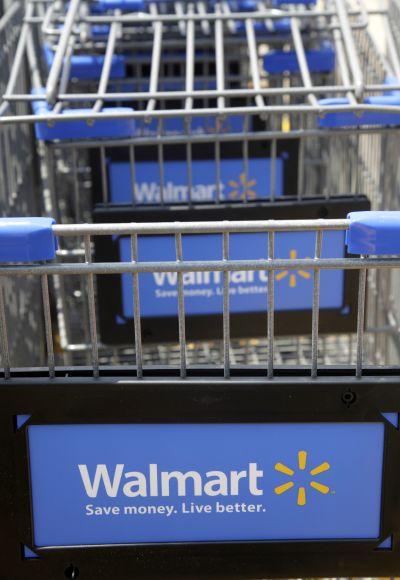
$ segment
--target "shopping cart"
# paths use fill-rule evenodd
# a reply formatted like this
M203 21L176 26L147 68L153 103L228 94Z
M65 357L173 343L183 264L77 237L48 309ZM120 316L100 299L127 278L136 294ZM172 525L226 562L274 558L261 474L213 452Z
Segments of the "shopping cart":
M13 87L3 97L9 108L7 116L0 117L1 124L34 123L40 139L46 215L55 215L58 221L166 221L179 203L179 219L187 221L232 219L344 217L349 210L397 206L395 146L399 108L393 79L395 66L380 55L368 33L365 13L361 9L350 10L339 0L320 9L270 10L266 4L237 12L227 3L205 5L205 10L188 6L159 12L84 14L78 1L69 3L65 15L59 14L53 23L54 55L50 68L36 39L54 18L54 8L51 3L43 13L38 3L29 3L17 56L27 55L35 94L17 94ZM108 307L100 309L102 353L110 360L129 361L132 354L128 345L133 331L133 312L130 304L123 302L130 285L118 276L119 294L110 304L99 282L99 299ZM102 75L94 93L78 94L73 84L63 93L69 56L68 47L72 30L78 39L78 51L87 50L81 39L86 26L104 26L100 46L104 52ZM85 293L80 284L64 289L64 278L60 276L57 304L60 341L68 361L87 356L90 337L79 313L86 306ZM126 38L132 49L132 28L142 43L155 48L144 53L145 64L140 67L142 92L115 92L115 79L109 80L109 65ZM184 89L176 91L161 85L159 60L171 39L185 55ZM330 312L338 332L354 332L356 296L350 274ZM335 82L310 69L307 51L311 39L329 43L335 52ZM174 359L180 353L160 344L160 329L170 328L165 322L171 312L165 312L154 328L153 319L145 329L145 337L157 342L149 351L152 360ZM245 311L233 322L232 333L236 336L262 336L266 321L258 313L250 320ZM283 48L283 41L296 53L297 70L268 71L268 58ZM208 34L216 67L196 73L197 42ZM230 77L228 64L233 41L246 49L245 78ZM276 330L304 335L311 313L310 288L305 309L291 328L279 314ZM208 313L190 335L190 340L221 338L212 333L217 326L209 319L219 312ZM263 341L237 342L237 360L263 357ZM195 359L218 361L221 355L220 341L189 349ZM284 360L295 360L299 349L307 355L310 342L308 338L284 340ZM129 251L129 240L114 241L111 257L103 254L103 260L120 259ZM15 102L33 102L35 114L20 116L15 110ZM310 247L291 246L282 257L293 255L310 256ZM336 233L337 243L330 257L343 257L343 234ZM69 248L67 240L62 249L66 261L85 249ZM204 75L211 86L204 90L197 88L196 81L204 82ZM162 334L165 341L177 340L176 332ZM336 351L336 336L329 336L334 355ZM271 23L281 25L279 32L271 34ZM111 324L103 318L113 308ZM346 288L350 288L350 300L343 301ZM101 261L101 246L97 245L96 258ZM13 71L18 71L20 60L16 57ZM116 39L117 24L123 30ZM67 285L75 285L75 279L67 279ZM115 105L130 105L122 110Z
M35 144L32 128L24 123L0 127L0 216L15 215L35 215L40 210L39 190L36 186L35 159ZM40 286L31 280L8 280L3 287L4 298L13 317L14 332L11 338L11 347L16 354L16 364L26 364L32 356L32 361L44 353L39 327L40 313ZM21 33L24 6L19 1L4 4L5 11L0 18L0 94L7 92L8 88L13 88L19 93L26 93L28 89L27 67L21 64L17 75L11 72L16 49ZM19 102L15 110L17 114L26 114L30 111L29 103ZM6 105L1 105L4 113Z
M399 552L396 540L399 517L398 511L399 379L396 365L399 359L398 300L384 301L397 295L400 216L399 212L358 212L339 220L172 223L55 225L49 218L2 220L0 230L0 280L31 277L41 280L47 353L47 365L34 368L15 368L14 353L7 339L13 332L6 304L0 303L1 351L3 370L0 411L2 516L0 522L4 552L3 572L7 578L114 578L162 576L252 578L258 577L393 576L399 573ZM182 281L185 273L220 272L223 278L223 365L189 365L186 335L186 301ZM140 277L175 271L178 277L179 364L156 365L146 362L141 336ZM275 306L279 297L274 290L275 275L285 270L294 273L301 270L312 273L313 297L310 358L307 364L276 364ZM266 273L265 307L268 313L265 364L234 365L230 354L231 282L236 272ZM101 365L96 320L96 279L121 272L133 277L132 298L135 320L131 366ZM357 273L357 328L352 363L340 365L318 354L326 346L319 338L320 288L326 273L350 269ZM92 359L89 367L60 367L53 335L55 322L51 308L52 277L79 277L86 284ZM132 238L132 259L122 262L93 262L92 245L95 237L124 234ZM315 255L307 259L281 259L274 256L276 239L291 232L314 232ZM220 237L224 259L207 261L182 259L180 249L189 235L202 239L212 232ZM139 261L136 253L142 239L155 234L175 236L177 258L167 263L156 260ZM268 237L264 260L231 260L229 252L235 235L256 235L261 232ZM333 231L344 231L351 258L328 259L321 257L328 234ZM73 239L78 250L83 237L86 257L65 264L62 260L63 239ZM378 319L376 304L384 316Z

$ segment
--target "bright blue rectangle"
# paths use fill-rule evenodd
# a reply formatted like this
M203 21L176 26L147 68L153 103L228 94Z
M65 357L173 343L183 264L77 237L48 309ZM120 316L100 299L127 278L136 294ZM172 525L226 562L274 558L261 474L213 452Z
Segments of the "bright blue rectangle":
M267 158L249 158L247 172L245 172L242 159L221 159L220 164L220 198L224 200L263 199L268 198L271 193L271 160ZM136 204L159 204L162 200L160 165L158 161L140 161L135 164L135 177L134 196ZM188 167L187 160L165 161L163 167L163 199L166 204L188 203L190 198ZM192 185L191 198L193 202L211 202L216 200L218 196L217 184L217 163L213 160L193 160L191 165L192 169ZM119 204L132 203L133 195L131 168L129 162L109 162L110 202ZM283 159L277 158L275 162L275 193L277 197L283 195Z
M140 303L142 316L147 317L176 316L178 311L176 273L148 273L139 275ZM223 273L206 273L184 273L185 310L187 315L202 315L222 313L223 305ZM231 273L230 282L230 313L267 312L267 271ZM275 272L275 311L307 310L312 308L313 280L312 271L299 270ZM275 258L305 258L314 256L315 248L315 232L275 233ZM222 260L222 235L187 235L182 238L184 260ZM268 257L268 234L230 234L230 258L234 260L264 259ZM334 308L338 309L343 308L346 315L344 300L344 272L340 270L323 270L320 276L320 309ZM172 261L176 259L175 243L173 236L141 236L139 240L138 261ZM340 258L344 256L344 231L324 232L322 251L322 258ZM122 295L123 317L133 318L133 284L131 274L122 274ZM130 238L121 238L119 242L121 261L131 261Z
M279 424L134 424L112 425L38 425L28 427L34 537L35 547L128 543L258 540L293 540L374 539L380 536L381 497L384 444L384 425L380 423L283 423ZM96 470L104 472L96 489L94 482ZM106 473L110 480L107 492L104 483Z

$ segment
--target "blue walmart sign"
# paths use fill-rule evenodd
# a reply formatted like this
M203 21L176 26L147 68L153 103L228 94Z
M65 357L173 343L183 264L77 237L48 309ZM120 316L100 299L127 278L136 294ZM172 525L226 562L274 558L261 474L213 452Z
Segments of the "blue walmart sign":
M219 272L188 272L183 275L185 310L188 315L201 315L222 313L223 303L223 274ZM177 274L172 272L139 274L141 310L143 317L159 317L176 315L178 310L177 293ZM267 308L267 291L268 273L264 271L250 272L231 272L230 279L230 309L231 313L254 312L265 312ZM275 272L275 311L306 310L312 307L313 276L311 271L300 269ZM315 249L315 232L302 232L300 233L276 233L275 238L275 257L289 259L313 257ZM183 236L183 260L222 260L222 237L219 235ZM235 234L230 236L230 258L235 260L262 259L267 257L268 240L266 234ZM170 236L142 236L139 240L139 261L174 261L176 257L174 237ZM344 272L337 270L326 270L321 272L320 308L344 308ZM333 231L324 233L322 258L339 258L344 256L344 233ZM122 313L125 318L133 318L132 289L132 276L125 273L122 277ZM130 239L120 237L119 244L121 260L129 262L131 258L130 249Z
M28 427L34 539L36 547L168 542L272 540L375 539L380 535L384 425L380 423L284 423L278 424L134 424L112 425L36 425Z
M137 204L160 204L163 198L165 204L188 203L190 200L190 190L188 182L188 172L186 160L169 160L164 163L163 188L161 188L160 164L156 161L140 161L135 164L135 176L133 185L130 164L126 162L120 162L114 161L109 163L110 201L116 204L132 203L133 195ZM218 199L218 189L216 184L219 178L219 194L221 200L228 200L237 201L246 199L251 200L268 198L271 194L271 160L267 158L249 158L247 170L243 169L243 159L221 159L220 164L220 176L217 175L217 166L215 161L207 160L193 160L192 165L192 179L191 198L193 203L206 202L213 202ZM275 161L275 196L283 196L283 159L278 157Z

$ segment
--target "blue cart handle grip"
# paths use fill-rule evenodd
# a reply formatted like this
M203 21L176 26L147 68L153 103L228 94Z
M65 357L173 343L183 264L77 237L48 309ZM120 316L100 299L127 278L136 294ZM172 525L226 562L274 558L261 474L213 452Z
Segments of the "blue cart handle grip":
M9 263L18 262L23 263L39 261L46 261L54 259L56 255L57 243L52 227L55 222L52 218L43 218L39 217L33 218L28 217L16 218L0 218L0 263Z
M346 243L348 252L352 254L369 255L400 255L400 211L365 211L363 212L355 212L349 213L347 217L350 221L349 228L346 234Z

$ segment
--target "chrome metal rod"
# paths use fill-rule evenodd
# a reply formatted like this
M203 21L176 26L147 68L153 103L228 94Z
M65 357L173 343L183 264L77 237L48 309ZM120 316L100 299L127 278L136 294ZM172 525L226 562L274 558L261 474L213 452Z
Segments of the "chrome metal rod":
M42 294L45 330L47 350L47 357L49 373L50 378L54 378L55 374L55 363L54 350L53 339L52 326L50 304L49 295L48 278L45 274L41 278Z
M137 375L138 379L143 377L143 349L142 345L141 322L140 302L139 285L139 277L137 273L133 273L133 299L134 321L135 351L136 357ZM136 234L131 236L131 258L133 263L136 263L138 259L138 238Z
M156 101L154 95L157 91L159 79L161 55L162 47L163 25L161 22L155 22L153 26L153 46L151 59L151 63L149 87L149 92L146 97L150 96L147 106L147 112L151 112L155 109ZM155 3L150 3L150 10L151 14L155 15L158 13L157 6Z
M10 358L8 337L6 320L4 302L4 292L3 285L1 282L0 289L0 345L2 361L4 372L4 378L9 380L10 376Z
M23 60L26 50L27 41L30 30L30 25L24 22L22 26L10 73L10 75L5 90L5 94L13 95L15 87L23 65ZM0 117L7 111L8 107L7 101L0 105ZM29 15L33 14L34 6L31 2L28 2L26 10L26 14Z
M46 86L46 96L47 100L50 104L54 104L57 99L57 91L58 83L63 65L64 57L72 32L74 22L78 12L81 0L70 0L67 14L57 47L47 81Z
M315 268L313 275L313 290L312 313L312 334L311 357L311 378L316 378L318 373L318 342L319 320L320 281L320 270ZM316 231L315 254L315 259L320 259L321 255L322 247L323 230Z
M363 75L353 35L349 21L349 17L344 0L335 0L338 18L340 23L342 35L348 58L349 65L352 72L353 79L356 87L355 90L355 95L358 100L362 100L364 91L364 84Z
M95 303L94 280L93 273L89 272L87 276L88 294L88 301L89 321L92 350L92 360L93 376L98 379L99 376L99 365L98 342L97 328ZM85 235L84 239L85 251L85 259L86 263L80 265L87 266L92 265L91 254L91 239L90 235Z
M224 378L230 378L230 301L229 292L230 272L226 270L223 274L223 348L224 370ZM223 233L223 260L225 261L229 260L229 233Z
M268 379L272 379L274 374L274 300L274 292L275 274L271 269L268 274L267 300L268 304L267 321L267 337L268 349L267 372ZM268 260L274 260L274 253L275 239L274 232L268 232Z
M220 91L224 90L225 83L224 76L224 42L223 23L221 19L217 19L215 22L215 50L216 78L217 90ZM218 97L217 104L218 112L222 112L225 106L225 97ZM217 15L222 15L220 6L218 3L215 8Z
M329 113L351 112L360 114L366 112L375 112L388 113L400 115L400 106L394 105L370 105L365 103L356 105L338 105L313 107L309 105L303 105L271 106L265 107L265 113L286 113L290 114L303 113L310 113L317 116ZM152 112L152 116L157 119L179 117L183 115L194 117L210 116L214 117L219 116L222 112L226 116L230 115L241 116L246 114L255 115L260 113L259 107L251 107L226 107L222 109L207 108L184 111L177 109L160 110ZM148 117L147 111L117 112L110 111L95 113L80 112L66 115L62 117L62 122L72 122L78 120L90 120L139 119ZM0 125L24 123L33 123L37 122L37 115L22 115L17 117L7 116L0 118ZM56 122L60 120L60 116L52 114L44 114L40 116L40 121L48 123ZM224 100L224 96L218 98Z
M250 63L250 68L252 79L253 85L255 90L260 90L260 80L258 58L257 46L256 41L253 22L251 19L247 19L245 22L248 47L248 51ZM258 94L255 96L255 100L258 107L263 108L265 105L263 97Z
M178 272L177 280L178 284L177 286L178 290L178 326L179 334L180 356L180 374L181 378L185 378L187 373L186 364L186 340L185 317L184 291L183 280L183 272ZM182 238L181 234L179 233L175 234L176 256L177 263L183 263Z
M360 269L359 274L358 302L357 307L357 333L356 356L356 378L362 378L363 360L363 348L364 332L365 310L366 286L367 274L367 270L365 267ZM360 260L361 263L369 261L365 258Z
M351 221L347 219L303 219L301 220L258 220L228 221L180 222L129 223L91 224L55 224L52 229L56 236L111 235L128 235L136 233L141 235L170 234L180 233L184 234L217 233L229 232L234 233L250 233L276 231L317 231L322 228L324 231L347 230Z
M107 93L107 87L109 82L114 55L115 53L116 43L120 29L120 25L114 22L111 26L108 38L104 60L100 78L98 88L98 93ZM93 112L100 112L103 106L103 102L99 97L95 103L93 107Z
M5 266L0 269L0 276L18 276L47 274L52 275L58 274L67 276L74 275L117 274L130 273L183 272L202 272L211 271L215 272L234 271L267 271L307 269L312 270L318 269L335 270L359 270L362 266L371 269L400 268L400 259L371 258L362 260L355 258L326 258L322 259L281 259L269 260L265 259L251 260L203 261L141 262L136 263L128 262L61 264L26 266Z
M303 83L306 88L312 88L313 85L307 61L304 45L302 40L299 26L299 22L297 18L291 18L291 29L293 41L294 46L300 70L301 77ZM308 94L307 97L311 105L311 106L318 107L318 102L314 94Z
M193 20L189 20L187 25L186 44L186 69L185 88L185 92L190 93L194 92L194 66L195 44L195 28ZM185 109L187 110L193 107L193 97L187 97L185 101ZM194 13L193 4L189 4L187 10L189 15Z

